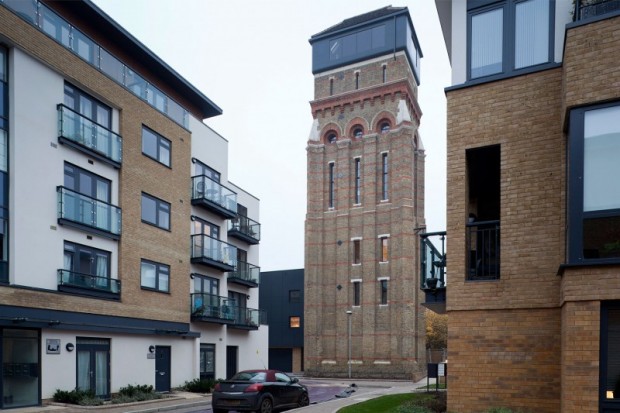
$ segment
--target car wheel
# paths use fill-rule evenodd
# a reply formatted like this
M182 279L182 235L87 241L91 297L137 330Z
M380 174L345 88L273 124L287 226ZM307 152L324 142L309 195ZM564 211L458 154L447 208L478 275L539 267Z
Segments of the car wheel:
M272 413L273 407L272 400L266 397L261 400L260 404L259 409L256 413Z
M298 404L299 407L309 406L309 399L308 394L304 392L300 397Z

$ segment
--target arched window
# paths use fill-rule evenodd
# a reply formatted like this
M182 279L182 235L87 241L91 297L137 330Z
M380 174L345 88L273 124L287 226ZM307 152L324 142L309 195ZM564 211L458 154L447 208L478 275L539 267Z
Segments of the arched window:
M363 134L363 128L360 126L355 126L352 130L352 134L353 138L360 139L362 138Z
M337 139L337 137L336 133L332 132L330 132L327 134L326 141L328 143L335 143Z
M385 120L380 122L380 132L383 133L388 133L391 128L390 122Z

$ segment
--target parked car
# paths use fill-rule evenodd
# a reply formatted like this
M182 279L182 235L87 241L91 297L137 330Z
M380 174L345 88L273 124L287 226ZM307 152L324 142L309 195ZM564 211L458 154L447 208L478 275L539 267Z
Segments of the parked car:
M248 370L239 372L229 379L215 385L212 395L212 403L213 413L226 413L230 411L250 411L260 413L270 413L275 410L280 410L305 406L309 405L308 389L299 382L297 378L292 378L283 372L275 370Z

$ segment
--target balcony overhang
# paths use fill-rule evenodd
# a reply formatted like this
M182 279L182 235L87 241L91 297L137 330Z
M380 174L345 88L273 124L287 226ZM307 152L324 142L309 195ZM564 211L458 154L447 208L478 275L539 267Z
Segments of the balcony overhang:
M231 275L229 275L228 278L228 282L240 285L251 288L256 288L260 285L256 282Z
M215 202L211 201L205 197L198 197L191 200L191 204L196 206L200 206L212 212L225 219L232 219L237 217L237 213L222 206Z
M212 323L222 325L230 325L234 323L234 320L215 316L211 316L197 313L195 313L191 315L191 320L194 321L204 322L208 323Z
M248 234L237 229L228 229L228 235L252 245L256 245L259 244L259 239L256 238Z
M204 256L192 257L190 263L203 265L220 270L224 272L231 272L235 270L235 267L225 263L211 259L207 257Z
M103 237L117 241L120 239L120 234L115 233L102 230L98 228L65 218L58 218L58 224L61 225L71 227L77 229Z
M232 324L228 325L228 328L250 331L254 331L258 330L258 325L252 324Z
M58 291L60 292L87 297L105 299L120 300L120 293L115 293L110 291L106 291L95 289L64 284L60 284L62 285L58 285Z

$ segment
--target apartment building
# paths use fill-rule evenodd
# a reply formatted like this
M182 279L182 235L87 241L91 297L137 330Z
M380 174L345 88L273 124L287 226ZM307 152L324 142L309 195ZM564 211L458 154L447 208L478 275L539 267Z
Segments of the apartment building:
M0 258L0 408L31 406L51 397L56 389L85 389L105 398L127 384L151 384L160 392L198 377L225 377L232 370L262 366L255 351L267 352L267 328L259 317L256 273L260 235L259 200L227 181L227 142L202 122L223 111L90 1L37 1L1 0L0 5L0 172L1 177Z
M304 365L306 374L317 376L396 378L409 379L422 376L425 370L424 319L419 307L418 240L417 231L424 226L424 151L418 131L421 113L417 99L422 54L407 8L390 6L347 19L311 37L315 91L311 106L313 122L307 148L308 199L305 231L304 316Z
M449 379L448 410L458 412L478 412L497 405L539 412L620 412L620 364L616 353L620 342L620 249L618 159L620 148L620 71L616 62L620 51L620 1L518 0L435 0L452 68L452 83L446 90L448 111L447 162L447 232L422 235L422 287L431 306L449 315L448 340Z

